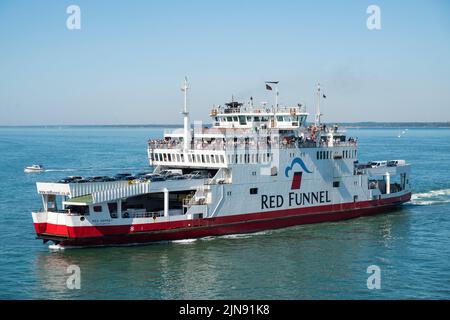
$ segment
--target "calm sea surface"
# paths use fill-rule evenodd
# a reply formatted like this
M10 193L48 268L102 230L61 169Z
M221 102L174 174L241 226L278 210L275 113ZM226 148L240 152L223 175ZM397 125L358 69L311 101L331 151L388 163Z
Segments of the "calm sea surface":
M52 251L35 238L30 211L41 208L40 197L36 194L35 181L61 178L68 175L104 175L127 171L136 172L147 168L146 141L162 135L162 129L135 128L0 128L0 299L253 299L339 299L450 298L450 129L410 129L399 138L400 129L374 129L348 130L348 136L358 136L360 144L360 160L404 159L413 164L414 199L401 210L388 214L340 222L309 225L248 235L236 235L149 245L145 246ZM81 272L81 290L71 290L66 287L68 265L79 265ZM367 290L367 268L372 264L381 268L381 290ZM41 174L23 174L23 168L34 163L42 163L49 170Z

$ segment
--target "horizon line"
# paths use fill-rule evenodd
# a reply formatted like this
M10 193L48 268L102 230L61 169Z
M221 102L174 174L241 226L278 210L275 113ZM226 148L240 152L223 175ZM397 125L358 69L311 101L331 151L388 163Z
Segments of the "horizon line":
M14 124L12 125L0 125L0 128L8 128L33 127L37 128L48 127L112 127L152 127L156 128L167 127L178 127L182 128L184 126L181 124ZM356 121L354 122L322 122L325 124L358 125L425 125L432 125L437 126L442 125L445 127L450 127L450 121ZM209 126L209 123L205 124Z

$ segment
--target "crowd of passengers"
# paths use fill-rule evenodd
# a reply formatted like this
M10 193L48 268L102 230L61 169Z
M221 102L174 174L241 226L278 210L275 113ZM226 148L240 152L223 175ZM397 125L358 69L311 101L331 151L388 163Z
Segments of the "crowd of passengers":
M302 137L288 136L282 137L272 137L253 139L248 138L218 139L196 139L191 141L190 146L191 149L202 150L223 150L233 148L245 148L254 149L258 148L262 149L269 148L279 148L277 147L286 148L316 146L316 139L311 136ZM166 138L164 139L155 139L149 141L149 145L154 149L174 149L179 147L183 144L181 139ZM322 137L318 145L325 146L329 143L327 137ZM353 144L357 144L357 139L350 137L347 142ZM334 144L338 144L344 142L346 142L339 139L334 139Z

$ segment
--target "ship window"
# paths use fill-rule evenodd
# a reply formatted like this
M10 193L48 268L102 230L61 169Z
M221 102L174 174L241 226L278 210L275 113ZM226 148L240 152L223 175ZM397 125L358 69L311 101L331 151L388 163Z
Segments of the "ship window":
M250 194L253 195L258 194L258 188L250 188Z
M255 122L259 122L260 121L260 117L259 116L255 116L254 119Z
M216 160L214 155L211 155L211 161L212 163L216 163Z
M251 116L247 116L247 121L250 122L251 122L252 118Z
M108 207L111 218L117 218L117 212L118 206L116 202L112 202L114 203L108 203Z
M102 206L95 206L93 207L94 211L95 212L102 212Z
M357 202L358 198L358 195L354 195L353 200L355 202Z
M317 159L319 159L319 151L317 151L316 156Z
M222 155L220 155L220 159L221 163L222 163L226 162L224 160L224 156Z
M338 181L334 181L333 183L333 187L336 188L338 188L340 186L340 182Z
M277 116L277 121L281 121L279 122L283 121L283 116Z
M227 117L227 121L230 122L234 121L233 120L233 118L231 117Z
M233 119L233 121L237 122L238 121L238 117L236 116L234 116Z
M76 205L72 206L68 206L64 209L69 210L70 210L71 213L75 213L81 215L89 215L89 207L87 206L81 206Z

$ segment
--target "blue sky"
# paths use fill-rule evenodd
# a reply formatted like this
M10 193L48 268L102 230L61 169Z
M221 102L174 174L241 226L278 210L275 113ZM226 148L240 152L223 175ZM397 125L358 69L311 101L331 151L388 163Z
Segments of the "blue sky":
M277 1L255 0L199 1L100 1L46 1L0 0L0 125L181 123L182 96L179 89L185 75L189 76L191 87L189 100L192 118L206 121L212 104L223 104L233 95L243 101L255 96L255 101L273 100L264 89L264 80L280 80L280 102L284 104L306 103L309 112L314 112L314 85L320 81L327 95L322 110L326 121L450 121L450 3L446 1ZM66 7L76 3L81 9L81 30L70 31L66 27ZM381 8L381 30L368 30L366 9L373 3Z

